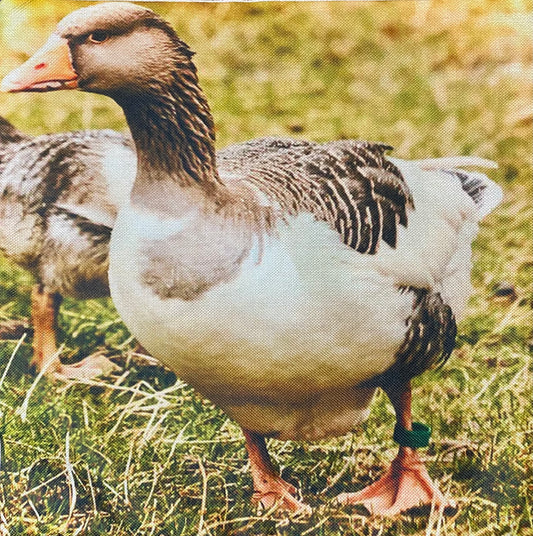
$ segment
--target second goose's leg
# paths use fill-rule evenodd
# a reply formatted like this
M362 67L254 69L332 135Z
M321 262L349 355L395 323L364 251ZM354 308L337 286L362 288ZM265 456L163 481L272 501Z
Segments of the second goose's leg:
M57 353L57 343L58 315L62 297L59 293L52 293L46 290L45 286L37 283L32 290L32 321L34 330L33 345L34 356L33 354L32 364L39 372L51 360L53 361L46 367L46 376L62 379L90 379L102 375L106 375L116 368L115 364L110 361L101 353L91 355L76 363L70 364L62 364Z
M243 430L246 441L246 447L249 458L254 487L254 493L253 500L260 503L264 508L268 510L276 506L281 509L293 512L305 511L309 509L306 505L295 498L296 488L283 480L274 467L268 453L264 437L258 433L247 430Z
M60 294L47 291L43 284L37 284L32 287L31 302L31 314L34 331L33 344L33 355L32 364L39 372L43 367L51 358L55 361L48 366L47 372L52 373L58 370L61 365L57 354L57 345L56 338L58 313L62 298Z

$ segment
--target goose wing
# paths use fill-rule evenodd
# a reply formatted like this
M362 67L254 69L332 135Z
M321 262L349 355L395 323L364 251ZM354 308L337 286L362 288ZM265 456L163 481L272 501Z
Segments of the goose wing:
M414 161L405 161L384 155L391 147L383 144L349 140L321 144L291 139L264 138L228 147L217 154L220 176L230 184L234 181L243 181L254 186L264 198L264 203L278 208L282 215L296 215L303 212L311 212L317 220L325 221L336 230L346 245L365 255L352 257L354 265L377 271L390 279L397 287L413 287L439 291L452 304L457 304L456 313L462 309L470 288L469 281L471 243L476 234L478 221L501 201L501 188L483 174L462 169L469 166L496 167L493 162L474 157L453 157ZM460 283L465 292L457 292L452 289Z
M2 154L0 165L0 196L4 202L18 207L20 219L34 215L44 217L51 212L63 213L78 216L94 224L112 228L117 210L116 206L130 189L135 176L134 170L129 169L136 164L134 152L129 139L113 131L103 130L99 131L83 131L41 136L9 146ZM120 192L116 196L111 195L114 191Z
M219 171L224 178L238 177L252 184L287 214L295 215L302 212L311 212L317 220L325 221L340 234L345 244L361 253L376 254L381 239L392 247L396 246L398 225L407 226L407 211L413 207L413 201L408 187L398 168L384 157L385 151L392 148L383 144L360 141L339 141L323 144L289 139L263 138L224 149L217 154Z

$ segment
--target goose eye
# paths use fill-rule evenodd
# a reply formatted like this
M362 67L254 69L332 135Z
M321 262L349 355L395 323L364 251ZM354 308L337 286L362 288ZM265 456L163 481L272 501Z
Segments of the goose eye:
M92 42L93 43L101 43L107 40L109 36L108 32L102 31L93 31L88 37L88 41Z

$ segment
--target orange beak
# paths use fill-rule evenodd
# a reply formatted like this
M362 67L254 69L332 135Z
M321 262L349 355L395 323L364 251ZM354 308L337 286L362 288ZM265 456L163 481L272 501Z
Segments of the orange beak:
M47 91L63 89L74 89L78 87L77 79L78 77L73 68L67 40L53 34L42 48L38 51L22 65L11 72L3 79L0 85L0 90L6 92L41 91Z

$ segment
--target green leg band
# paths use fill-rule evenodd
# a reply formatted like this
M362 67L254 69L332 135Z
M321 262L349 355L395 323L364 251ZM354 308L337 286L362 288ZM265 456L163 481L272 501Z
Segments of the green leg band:
M432 431L430 427L424 424L417 422L412 422L412 430L406 430L397 423L394 430L393 438L400 446L414 448L422 448L428 446Z

